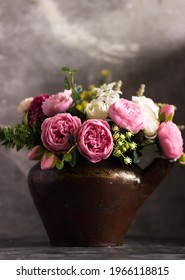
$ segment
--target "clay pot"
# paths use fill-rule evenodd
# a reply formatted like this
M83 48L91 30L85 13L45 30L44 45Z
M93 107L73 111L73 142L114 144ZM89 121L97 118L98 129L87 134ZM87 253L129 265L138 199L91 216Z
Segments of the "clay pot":
M117 161L106 160L95 164L89 162L85 160L78 162L77 166L73 168L66 164L65 168L61 171L54 169L44 171L40 169L40 163L36 164L30 171L28 177L28 184L36 207L39 213L52 245L65 246L112 246L122 244L125 235L137 211L143 204L146 199L154 190L168 173L174 164L164 159L155 159L148 167L143 170L136 165L128 166L122 165Z

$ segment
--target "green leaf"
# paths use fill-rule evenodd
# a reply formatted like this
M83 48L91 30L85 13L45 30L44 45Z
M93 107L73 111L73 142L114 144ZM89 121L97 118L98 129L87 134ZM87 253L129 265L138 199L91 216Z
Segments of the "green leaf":
M138 151L133 151L133 161L135 164L139 163L140 159L141 159L142 153Z
M28 123L28 112L26 112L24 116L23 122L25 126L26 125L27 127Z
M172 121L173 119L173 113L171 113L166 120L167 121Z
M81 104L83 101L81 98L76 100L76 105Z
M66 73L70 73L71 72L69 68L67 67L62 67L60 70L61 72Z
M73 74L79 71L76 69L72 69L71 72Z
M40 133L40 127L31 127L27 125L23 124L18 124L12 127L6 127L0 128L0 142L4 145L9 148L13 148L16 147L17 151L18 151L25 146L26 147L29 149L33 147L41 144Z
M178 159L177 161L181 167L185 167L185 153L183 153Z
M72 150L71 155L72 153L72 158L70 162L70 165L73 167L75 167L76 163L76 159L77 159L76 155L76 151L74 150Z
M72 154L68 152L64 154L63 159L64 161L69 162L72 160Z
M72 96L73 100L77 100L79 97L79 96L74 89L72 92Z
M66 76L64 80L65 89L69 90L70 88L71 90L71 84L68 78Z
M73 100L77 101L82 100L80 94L78 94L74 89L72 92L72 96Z
M68 143L72 146L76 144L76 138L74 133L71 133L68 138Z
M58 170L62 170L64 166L64 160L60 160L58 159L56 163L56 167Z
M79 96L81 94L83 90L81 85L75 84L74 87L74 89Z
M161 113L159 115L159 120L162 122L164 122L166 118L166 116L165 112Z

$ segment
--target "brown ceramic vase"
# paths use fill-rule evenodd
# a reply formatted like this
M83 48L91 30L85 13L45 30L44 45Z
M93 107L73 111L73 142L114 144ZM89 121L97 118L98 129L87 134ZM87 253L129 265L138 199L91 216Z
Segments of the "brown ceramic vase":
M107 160L94 164L85 160L79 162L74 169L66 164L65 168L61 171L54 169L44 171L40 169L40 163L36 164L30 171L28 177L28 182L32 197L48 235L51 244L58 246L113 246L122 244L125 235L137 211L142 205L146 199L154 190L168 173L174 164L164 159L155 159L148 167L143 170L137 166L121 166L119 162L115 161Z

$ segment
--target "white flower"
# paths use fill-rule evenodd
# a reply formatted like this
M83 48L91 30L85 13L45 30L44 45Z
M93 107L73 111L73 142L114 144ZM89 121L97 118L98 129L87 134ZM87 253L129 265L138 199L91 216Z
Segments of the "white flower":
M116 82L112 82L112 83L100 85L102 86L98 88L94 88L95 90L100 91L106 91L113 90L113 88L116 84Z
M94 88L93 92L94 91L96 91L96 97L99 99L103 100L106 104L110 105L111 103L115 102L119 99L119 95L123 93L121 91L113 90L113 88L116 84L116 82L112 82L114 83L106 84L103 85L99 88Z
M105 95L107 96L98 97L96 98L103 101L108 105L110 105L115 102L119 99L119 94L118 94L112 93L114 94Z
M17 108L17 113L19 114L23 114L28 110L29 106L33 99L33 97L28 97L30 98L27 98L21 101Z
M159 126L159 108L153 101L153 100L144 96L132 96L132 101L138 104L141 108L145 116L145 125L144 132L146 137L151 139L156 137L158 128Z
M109 108L110 104L114 103L115 102L119 99L119 94L123 93L120 91L114 91L113 88L116 84L116 82L108 84L106 84L103 85L99 88L95 88L92 90L96 92L96 98L94 99L86 106L85 111L87 115L87 118L92 119L92 118L103 119L103 120L107 119L108 115Z
M106 120L106 119L108 115L108 105L103 101L99 99L95 99L88 103L85 109L86 114L88 119L101 119Z

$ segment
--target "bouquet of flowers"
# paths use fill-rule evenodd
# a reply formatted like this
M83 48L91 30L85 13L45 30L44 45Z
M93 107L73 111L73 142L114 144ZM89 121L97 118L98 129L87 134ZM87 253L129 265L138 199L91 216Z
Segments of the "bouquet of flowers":
M125 164L129 164L138 163L142 156L142 150L149 146L155 146L161 157L176 161L185 166L185 155L183 152L183 141L180 129L173 121L175 106L167 104L154 103L153 100L144 96L145 85L141 85L135 97L133 95L131 101L124 98L121 89L122 81L105 84L104 82L107 72L103 71L102 82L97 86L90 86L87 90L83 90L81 86L76 83L74 78L76 70L71 70L65 66L61 70L66 76L64 80L65 90L51 96L44 94L35 97L27 98L19 104L17 111L23 115L22 121L14 126L0 127L0 142L4 145L19 150L25 146L29 150L28 155L28 159L33 160L40 160L42 169L56 168L61 170L66 162L74 168L80 158L80 154L90 162L95 163L110 157L116 157Z

